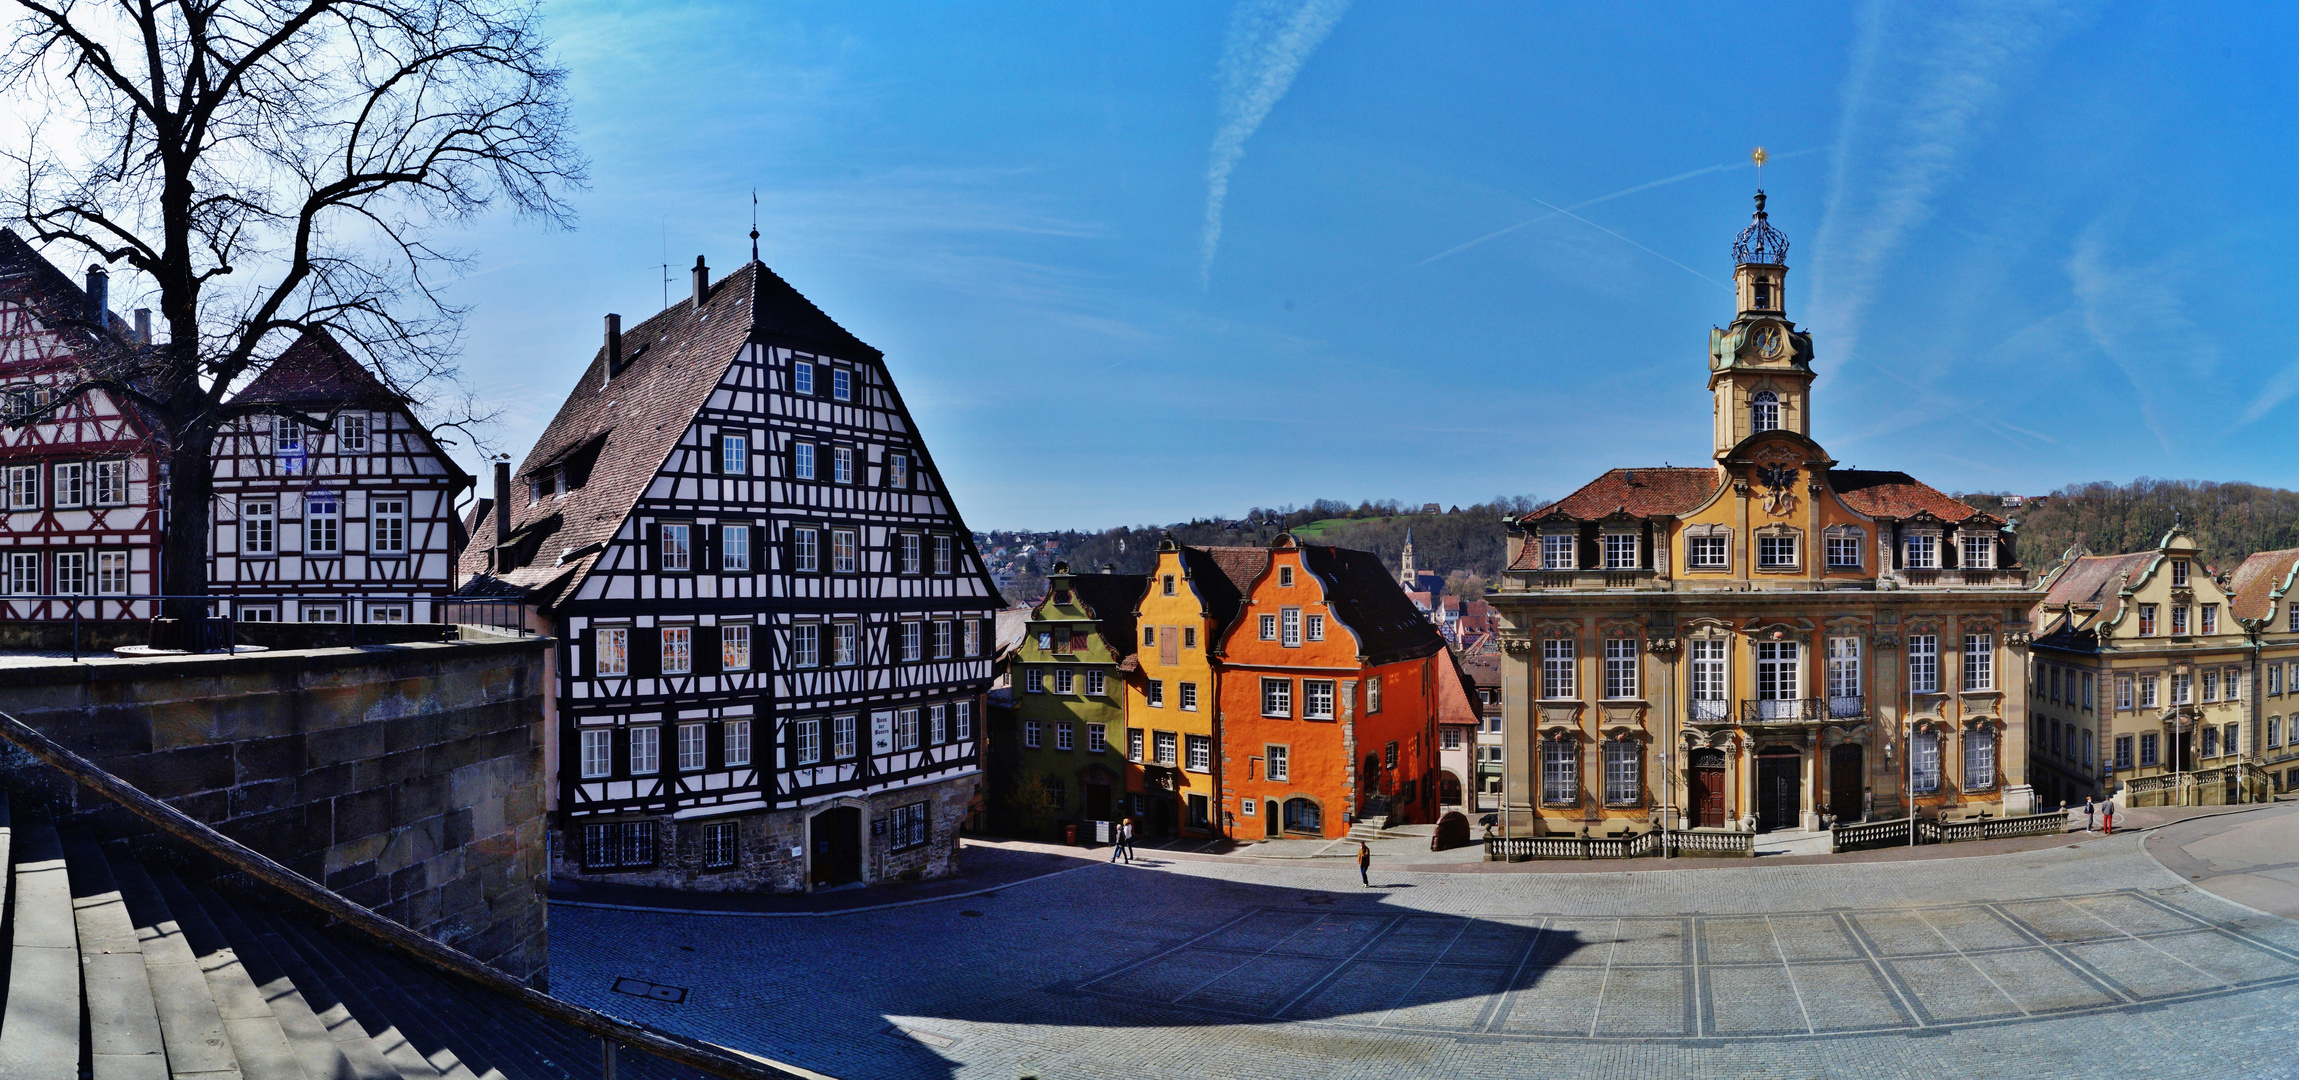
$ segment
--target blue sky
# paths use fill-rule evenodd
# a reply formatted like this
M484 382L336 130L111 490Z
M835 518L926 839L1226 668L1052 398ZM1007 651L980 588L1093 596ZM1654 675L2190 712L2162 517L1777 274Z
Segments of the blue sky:
M1749 148L1765 144L1773 221L1791 238L1790 313L1817 336L1815 435L1846 466L1905 469L1942 488L2034 492L2092 478L2197 477L2299 486L2299 468L2275 435L2299 420L2299 214L2292 201L2295 7L2131 3L1463 5L1246 0L1239 4L549 4L546 21L573 75L574 114L594 177L570 234L493 220L462 240L480 259L455 295L471 305L466 380L504 412L500 442L523 454L596 346L602 313L644 318L699 252L723 272L747 257L751 189L759 191L764 260L886 356L962 512L976 528L1149 524L1324 497L1465 503L1503 494L1563 495L1607 467L1699 462L1707 452L1706 329L1730 319L1730 241L1749 216Z

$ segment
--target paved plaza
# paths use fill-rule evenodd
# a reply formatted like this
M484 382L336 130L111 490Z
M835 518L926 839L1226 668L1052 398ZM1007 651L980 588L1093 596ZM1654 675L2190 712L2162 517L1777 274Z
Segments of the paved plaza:
M2285 805L2133 835L2008 854L1881 863L1762 865L1616 873L1374 871L1374 890L1325 860L1281 864L1153 852L1133 867L1094 862L988 893L890 910L826 916L717 915L554 908L553 989L583 1003L841 1077L1283 1077L1543 1075L1669 1077L2107 1076L2173 1070L2184 1076L2299 1076L2299 923L2226 900L2191 883L2259 882L2299 859L2299 806ZM611 990L618 977L687 990L676 1005Z

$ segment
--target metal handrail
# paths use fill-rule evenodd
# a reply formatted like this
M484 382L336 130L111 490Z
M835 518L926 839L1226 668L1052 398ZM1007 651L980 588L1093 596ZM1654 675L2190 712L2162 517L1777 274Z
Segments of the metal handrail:
M468 954L423 935L342 896L134 787L6 712L0 710L0 737L170 834L184 840L233 867L337 919L378 942L422 964L476 984L529 1011L600 1037L607 1045L636 1049L726 1080L802 1080L802 1075L734 1050L637 1025L542 993Z

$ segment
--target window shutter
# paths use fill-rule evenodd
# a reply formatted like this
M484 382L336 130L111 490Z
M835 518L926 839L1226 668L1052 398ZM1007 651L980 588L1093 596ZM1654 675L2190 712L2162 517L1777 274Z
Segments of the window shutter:
M708 437L702 472L709 474L715 474L721 471L723 460L724 435L715 433Z
M722 673L721 633L717 626L697 626L693 634L693 669L699 675L716 675Z
M657 628L634 628L630 635L631 646L630 667L633 676L644 678L658 677L661 673L661 631Z
M587 627L578 639L583 652L583 661L579 666L571 665L581 674L597 677L597 631Z
M721 526L716 524L695 527L695 531L701 542L700 558L698 562L699 568L704 571L716 571L719 567Z
M653 522L647 522L642 531L644 549L641 559L642 568L649 571L658 569L660 545L660 525Z

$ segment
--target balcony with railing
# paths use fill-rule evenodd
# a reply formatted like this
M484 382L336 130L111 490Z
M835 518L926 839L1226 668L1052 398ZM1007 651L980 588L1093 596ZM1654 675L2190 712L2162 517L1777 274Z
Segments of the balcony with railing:
M1711 700L1695 699L1688 702L1688 721L1697 724L1717 724L1730 722L1731 717L1730 701L1719 699Z
M1908 586L1916 588L1971 588L1978 587L2015 589L2027 587L2029 580L2028 570L2013 568L2003 569L1985 568L1906 568L1897 572Z
M1747 724L1807 723L1821 720L1825 712L1826 699L1814 698L1762 698L1741 701L1741 722Z
M1845 696L1833 695L1825 699L1826 709L1826 718L1830 720L1856 720L1865 718L1867 714L1865 698L1857 695Z

